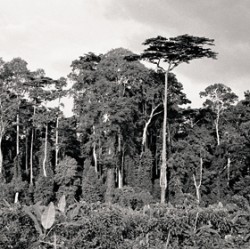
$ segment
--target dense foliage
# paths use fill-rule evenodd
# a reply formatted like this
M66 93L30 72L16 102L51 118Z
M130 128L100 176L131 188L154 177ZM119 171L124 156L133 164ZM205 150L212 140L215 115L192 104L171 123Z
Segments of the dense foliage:
M221 83L212 84L199 94L204 100L204 107L197 109L184 106L190 102L183 91L182 83L178 81L178 76L169 71L167 75L167 89L166 148L167 170L165 175L167 182L165 193L167 203L159 205L161 194L162 154L164 110L164 90L166 73L162 70L149 69L131 52L120 47L105 54L97 55L91 52L80 57L72 62L72 69L67 78L53 79L47 77L42 69L35 71L28 70L27 62L18 57L8 62L0 60L0 248L137 248L250 248L250 221L250 92L246 90L244 99L239 100L229 87ZM65 96L74 98L73 117L64 117L62 100ZM182 55L175 63L187 62L193 58ZM173 47L168 51L173 61ZM174 42L185 42L184 35L182 40L174 40ZM211 40L195 40L206 43ZM72 86L69 90L66 83Z

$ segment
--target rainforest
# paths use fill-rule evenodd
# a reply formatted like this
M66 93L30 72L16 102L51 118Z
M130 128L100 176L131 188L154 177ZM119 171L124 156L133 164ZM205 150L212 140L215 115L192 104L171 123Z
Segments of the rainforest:
M0 60L0 249L14 248L18 249L41 248L157 249L250 248L250 91L246 89L242 100L223 82L212 82L199 93L204 105L199 108L193 108L183 89L184 82L179 81L175 68L184 63L190 63L194 60L219 60L214 39L186 35L168 38L159 36L145 40L142 54L136 54L124 48L116 48L102 54L91 52L81 55L73 60L67 76L54 79L46 75L43 69L31 70L24 59L17 57L9 61ZM73 99L73 115L68 117L63 113L67 98Z

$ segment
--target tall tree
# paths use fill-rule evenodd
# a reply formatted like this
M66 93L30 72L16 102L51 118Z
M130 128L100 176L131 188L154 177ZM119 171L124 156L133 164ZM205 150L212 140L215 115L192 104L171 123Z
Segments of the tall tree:
M201 191L203 180L207 175L205 166L209 163L211 155L209 153L211 141L211 136L209 135L209 131L206 127L197 125L189 128L188 132L181 138L175 142L175 146L173 155L169 162L171 164L173 172L172 173L174 179L171 179L170 182L173 186L174 184L176 189L175 197L179 198L176 195L184 193L184 191L192 191L192 181L195 188L196 198L199 205L201 201Z
M16 94L12 91L11 90L11 83L9 79L10 79L12 72L6 67L7 63L0 59L0 176L2 175L3 165L2 143L4 137L7 131L11 126L12 125L14 120L13 119L15 115L17 107L18 107L18 103Z
M200 92L200 96L202 97L206 97L207 98L203 105L206 107L211 108L214 113L215 113L216 117L214 121L216 133L217 143L217 145L221 145L220 144L219 124L221 116L224 110L237 101L238 97L235 93L232 92L230 88L225 85L220 83L216 83L207 87L204 92Z
M246 91L244 94L244 99L238 102L238 104L232 108L231 108L230 112L226 111L227 115L227 119L233 127L233 131L226 134L229 141L227 141L227 152L230 156L231 161L230 167L231 168L227 167L228 177L228 183L230 183L230 186L233 187L235 193L242 195L248 199L249 199L249 190L250 168L250 91Z
M62 115L62 113L60 109L63 104L62 105L61 100L65 95L66 97L67 91L62 89L67 85L66 79L65 78L61 78L55 82L55 85L56 89L54 93L55 97L56 99L57 97L58 103L57 110L58 110L56 114L56 120L55 137L55 167L57 166L58 162L58 156L60 147L59 146L59 122L60 118Z
M217 54L207 47L213 45L214 40L203 37L198 37L187 35L183 35L172 38L167 38L159 36L155 38L151 38L146 40L143 44L147 46L147 47L144 51L139 58L149 61L157 65L157 70L163 72L165 75L165 85L163 106L164 106L163 130L162 135L163 140L162 145L162 162L160 174L161 198L161 203L165 202L167 183L167 143L166 139L167 121L167 107L168 85L168 81L169 73L176 67L182 63L189 63L191 60L206 57L215 59ZM166 66L162 65L162 63L166 63Z
M20 58L15 58L10 61L10 62L6 63L6 70L10 73L8 79L9 90L15 94L17 99L16 121L16 159L15 157L16 165L16 176L20 175L20 111L22 100L25 96L26 89L25 84L29 77L30 72L29 71L27 67L27 62Z
M33 185L33 155L34 157L33 151L35 130L36 128L37 121L43 121L41 120L43 119L39 120L41 116L37 115L37 108L42 105L40 104L44 101L53 100L54 96L51 92L50 90L46 90L45 87L50 85L54 83L52 79L47 77L45 77L45 75L44 71L40 70L39 70L35 72L34 71L30 78L30 81L26 83L27 87L29 88L28 92L28 96L33 106L32 125L31 133L30 154L30 185ZM39 117L38 119L36 118Z
M44 130L44 138L42 147L43 149L42 163L41 164L42 169L41 171L43 176L46 177L47 177L47 170L48 172L47 166L52 164L49 161L48 153L49 151L49 124L54 121L57 113L57 110L52 108L47 108L43 106L36 109L38 110L33 118L34 122L35 120L35 125L37 128L39 127L41 131Z
M125 149L132 139L135 132L135 112L140 117L142 116L139 110L144 108L141 103L141 99L138 95L143 95L142 86L146 82L145 78L148 78L149 70L139 62L129 62L124 58L132 53L125 49L120 48L112 50L106 54L99 56L90 53L72 63L73 72L69 76L75 83L73 87L74 91L75 111L79 122L78 129L82 129L82 137L89 132L89 139L84 148L88 148L88 153L91 152L96 171L102 171L100 166L105 164L108 176L111 177L115 171L111 168L116 166L118 187L122 187L124 180L124 167ZM116 161L107 163L107 157ZM107 180L108 183L113 183L113 180ZM104 164L99 163L105 160Z

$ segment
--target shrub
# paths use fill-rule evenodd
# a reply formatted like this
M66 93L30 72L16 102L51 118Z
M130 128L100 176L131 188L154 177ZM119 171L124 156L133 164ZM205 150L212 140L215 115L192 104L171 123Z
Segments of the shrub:
M55 196L54 195L54 181L53 177L49 176L48 177L40 176L36 183L34 191L34 202L37 203L35 202L41 201L43 205L46 205L52 201L54 201Z
M98 176L96 172L95 171L94 167L89 164L87 163L89 162L85 162L85 168L83 172L82 189L82 200L83 200L90 203L101 201L102 202L104 198L104 193L105 189L102 183L102 180L98 178Z
M125 187L121 189L115 189L114 193L114 197L113 201L123 207L128 207L134 209L132 210L138 209L136 210L140 209L146 205L147 205L153 202L153 198L150 194L150 193L140 189L136 189L136 190L131 187Z
M35 244L38 238L38 235L33 225L32 221L23 211L20 205L15 205L17 206L2 208L0 210L0 248L3 249L11 248L15 249L19 249L36 248ZM34 245L31 247L32 243Z

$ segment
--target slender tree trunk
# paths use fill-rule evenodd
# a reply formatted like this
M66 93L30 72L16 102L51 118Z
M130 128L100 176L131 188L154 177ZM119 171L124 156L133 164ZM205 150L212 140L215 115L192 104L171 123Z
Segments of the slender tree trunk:
M119 159L118 168L118 188L120 188L120 190L123 186L123 170L122 159L120 163L120 158L122 157L121 152L121 136L122 135L118 134L118 155Z
M61 96L59 96L58 103L58 110L56 122L56 130L55 137L56 135L55 142L55 168L56 168L58 163L59 149L59 118L60 120L59 114L60 110Z
M20 124L19 113L19 109L16 117L17 128L16 126L16 168L17 166L16 170L17 176L18 177L20 173L20 159L19 161L20 153L20 144L19 140L20 134L20 127L19 122Z
M46 124L45 131L45 137L44 152L43 167L43 176L46 177L47 177L46 165L47 161L47 155L48 139L48 124Z
M167 175L166 177L167 169L167 155L166 157L167 152L166 143L167 145L166 137L167 119L167 102L168 84L168 80L169 68L165 74L165 80L164 99L164 103L163 101L164 107L163 128L162 137L163 135L162 141L163 139L162 146L162 161L160 173L160 179L161 197L161 203L165 203L166 194L167 182Z
M199 178L199 182L197 185L197 181L195 175L196 174L193 174L193 178L194 184L196 191L197 201L199 205L201 200L200 188L202 183L203 167L203 160L200 156L200 171Z
M31 137L31 141L30 154L30 185L33 186L33 151L34 135L34 127L32 127Z
M14 202L15 204L18 203L19 192L16 192L15 195Z
M0 178L2 176L3 162L2 146L2 135L0 135Z
M231 160L229 156L227 159L227 184L229 187L230 183L230 174Z
M124 146L123 144L121 159L121 164L122 178L123 179L122 184L122 188L123 186L123 184L125 180L124 177L124 170L125 164L124 166L125 160L125 151Z
M143 130L142 143L142 153L144 152L146 147L147 141L147 133L148 127L151 122L153 117L155 116L154 113L156 110L160 105L160 104L158 105L154 108L152 108L149 119L148 120L145 125Z
M59 117L57 117L56 121L56 125L55 140L55 168L57 167L58 161L59 145L59 129L58 131L59 127Z
M28 174L28 129L26 126L26 130L25 134L26 132L25 137L25 172L27 176Z
M220 112L220 107L217 107L217 111L215 123L216 134L217 142L217 146L221 145L220 144L219 128L219 124ZM218 173L217 178L217 198L219 202L221 196L220 185L220 173Z
M219 123L220 113L218 109L217 114L217 116L215 122L216 135L217 139L217 144L219 147L220 143L219 130Z
M172 141L171 136L171 128L169 122L167 125L167 132L168 130L167 135L167 155L169 159L171 156Z
M34 121L32 125L33 127L32 126L31 138L30 153L30 185L33 186L33 152L34 136ZM36 107L34 106L33 118L35 115L36 111Z
M94 164L95 172L98 173L98 166L97 161L96 148L96 144L94 141L93 148L93 154Z
M97 160L96 147L96 143L94 140L93 145L93 156L94 162L95 172L98 173L98 165ZM95 126L93 126L93 135L95 135Z
M98 142L98 158L101 159L102 154L102 150L101 141L99 137ZM102 175L103 171L102 165L99 165L99 174Z

